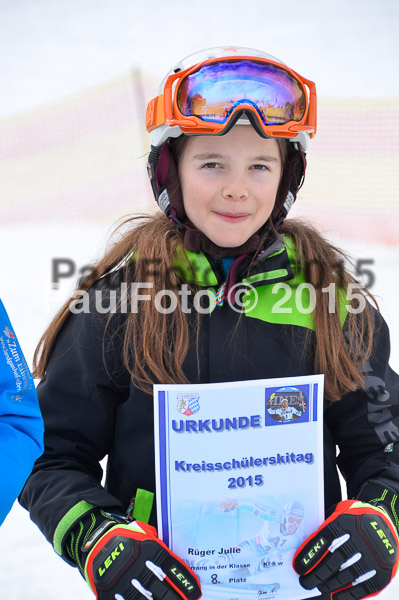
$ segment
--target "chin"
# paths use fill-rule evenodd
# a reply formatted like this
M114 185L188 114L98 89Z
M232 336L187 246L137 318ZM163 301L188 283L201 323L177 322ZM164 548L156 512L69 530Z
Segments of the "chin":
M215 244L222 248L233 248L238 247L242 245L246 242L248 238L234 239L229 239L223 238L223 240L219 240L214 238L210 238Z

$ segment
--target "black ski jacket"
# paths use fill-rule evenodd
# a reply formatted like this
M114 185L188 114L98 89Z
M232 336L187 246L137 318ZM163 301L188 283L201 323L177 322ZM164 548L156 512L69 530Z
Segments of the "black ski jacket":
M122 281L120 271L100 279L90 291L90 312L69 315L58 336L49 363L46 378L38 385L38 394L45 424L45 452L38 460L20 498L21 504L30 511L31 517L59 553L63 554L64 538L72 517L80 516L74 507L81 506L83 501L118 514L124 514L137 489L155 491L153 413L152 397L134 386L122 361L122 340L126 314L119 311L113 315L108 325L109 314L101 314L95 306L96 292L103 292L102 305L104 311L112 298L112 289L119 293ZM256 309L242 315L232 309L226 300L209 315L201 315L198 355L194 333L184 367L189 382L204 383L296 376L314 374L314 329L311 315L297 312L293 296L286 302L294 308L290 314L272 312L271 307L278 297L270 293L274 283L284 282L293 289L303 280L302 272L293 272L294 251L287 239L285 245L278 242L256 260L246 281L252 284L259 295ZM324 428L325 500L327 510L341 499L337 464L347 482L348 497L369 500L367 486L373 480L383 492L385 485L397 495L399 488L399 378L388 366L390 347L388 328L380 315L376 313L376 327L372 357L365 366L366 388L352 393L325 409ZM189 254L196 277L204 287L217 287L224 280L216 265L210 265L204 254ZM108 456L105 482L100 462ZM189 315L190 327L195 327L197 317ZM157 524L154 508L149 523ZM189 282L191 273L181 273ZM81 303L79 308L88 310L88 305Z

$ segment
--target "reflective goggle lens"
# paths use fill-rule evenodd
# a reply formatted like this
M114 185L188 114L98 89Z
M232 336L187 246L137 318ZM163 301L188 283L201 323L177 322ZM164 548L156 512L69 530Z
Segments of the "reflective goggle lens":
M306 106L306 97L302 85L289 72L272 64L250 60L241 59L237 61L220 61L204 65L197 71L189 75L181 81L177 95L177 102L179 110L185 116L195 116L206 122L225 123L233 111L240 105L250 105L258 115L264 125L280 125L292 121L299 121L303 118Z

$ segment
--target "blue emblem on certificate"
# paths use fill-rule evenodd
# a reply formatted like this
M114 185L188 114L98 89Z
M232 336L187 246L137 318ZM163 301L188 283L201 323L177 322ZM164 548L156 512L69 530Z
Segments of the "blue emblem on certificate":
M154 387L157 500L159 535L171 549L188 563L200 579L203 592L203 600L251 600L257 598L268 600L297 600L319 595L318 590L306 591L299 585L298 578L292 567L292 559L296 549L324 520L322 426L323 404L323 375L305 377L195 385L167 385Z
M199 411L200 406L199 403L199 395L195 393L177 393L177 407L178 411L187 416L194 414Z

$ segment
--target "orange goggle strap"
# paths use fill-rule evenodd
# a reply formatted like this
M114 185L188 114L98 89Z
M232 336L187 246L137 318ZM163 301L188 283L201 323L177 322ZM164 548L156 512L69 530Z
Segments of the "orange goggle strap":
M177 95L180 83L185 77L198 70L205 64L213 62L222 62L220 58L205 61L186 70L170 75L165 83L163 93L150 101L147 107L146 120L146 127L149 132L161 125L165 124L171 127L178 126L185 134L217 134L224 130L239 111L248 110L255 115L260 127L266 135L273 137L294 137L302 131L309 132L310 138L315 135L317 127L317 101L316 88L314 82L304 78L289 68L276 62L256 57L255 61L274 65L290 74L303 86L306 103L305 113L300 122L291 121L281 125L264 125L251 104L242 104L233 111L225 123L206 122L195 116L184 116L180 111L177 104ZM248 56L234 57L234 60L249 60ZM306 86L309 91L309 97L306 91ZM223 61L229 62L228 58Z

